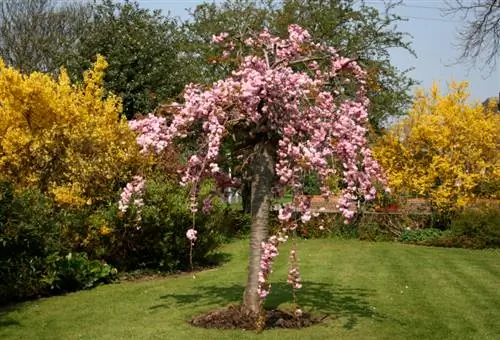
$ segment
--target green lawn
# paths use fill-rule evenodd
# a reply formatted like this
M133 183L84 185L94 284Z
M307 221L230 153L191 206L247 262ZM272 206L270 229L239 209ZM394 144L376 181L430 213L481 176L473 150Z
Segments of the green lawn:
M185 322L194 315L240 301L245 279L247 241L239 241L222 248L231 255L231 260L221 267L198 273L195 280L189 275L156 280L102 286L90 291L86 291L25 303L0 312L0 339L7 339L268 339L500 339L500 251L486 251L418 247L392 243L371 243L325 239L302 241L298 244L304 287L299 293L299 299L304 309L331 314L327 323L300 330L268 330L259 335L246 331L209 330L192 327ZM285 307L291 294L286 283L287 255L283 249L273 275L273 291L268 301L268 305Z

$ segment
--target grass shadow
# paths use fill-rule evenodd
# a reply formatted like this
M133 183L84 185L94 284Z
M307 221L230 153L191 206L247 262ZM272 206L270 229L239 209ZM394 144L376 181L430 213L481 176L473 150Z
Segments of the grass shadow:
M359 318L375 318L379 317L372 306L368 302L369 297L374 295L375 291L370 289L345 287L338 285L308 281L303 281L303 288L297 290L297 300L300 306L331 316L338 318L346 318L350 320L347 324L355 324L355 320ZM274 308L285 302L291 302L291 289L289 284L283 283L274 283L272 286L272 292L266 302L266 307Z
M214 252L207 255L206 255L202 265L211 266L220 266L231 261L232 257L233 257L232 254L223 252Z
M6 306L4 307L0 307L0 328L11 326L21 326L21 324L16 320L7 315L18 308L14 307L16 306Z
M323 314L331 318L344 320L343 327L349 329L355 328L360 318L369 318L379 321L383 319L368 302L369 297L373 295L375 291L366 289L345 287L338 285L305 281L302 289L297 291L298 302L302 309ZM191 294L168 294L160 297L161 303L151 307L151 309L168 308L175 304L180 305L189 305L194 307L211 306L216 305L223 307L229 304L240 303L243 295L244 285L233 284L229 286L197 286L197 293ZM290 303L292 299L290 285L283 283L273 283L271 293L266 302L265 307L271 309L276 308L283 303Z

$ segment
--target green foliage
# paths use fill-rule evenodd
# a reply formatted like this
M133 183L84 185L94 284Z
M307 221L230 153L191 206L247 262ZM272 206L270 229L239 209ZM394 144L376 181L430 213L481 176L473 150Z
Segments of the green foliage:
M449 223L449 229L444 230L433 228L410 230L405 230L401 236L401 241L403 242L442 247L473 248L477 249L490 248L496 248L500 247L500 209L492 207L475 208L467 208L462 212L451 218L451 224Z
M339 214L321 214L318 216L312 218L307 224L301 224L297 230L297 233L300 237L308 239L330 237L346 239L356 237L356 229L353 223L346 224L344 218Z
M186 231L192 226L193 216L189 209L188 191L160 175L148 177L146 192L144 196L144 205L139 212L133 208L122 214L115 203L107 208L96 212L87 219L87 235L81 235L86 240L82 248L96 258L102 258L122 270L131 270L151 268L169 271L173 270L184 269L189 262L189 241L186 237ZM249 225L249 217L240 213L218 199L214 199L213 207L209 214L205 214L201 210L195 215L196 227L200 235L193 250L193 261L200 265L206 264L208 254Z
M12 186L6 183L0 183L0 303L13 298L20 298L33 296L48 289L57 275L56 265L58 252L64 247L59 241L56 224L52 217L53 211L49 201L36 191L28 190L18 195L13 192Z
M305 225L300 225L297 229L297 235L303 238L322 238L326 237L343 238L353 238L370 241L398 241L406 243L429 246L482 249L487 248L500 248L500 208L493 206L482 206L465 209L462 213L445 217L450 220L445 224L443 215L432 216L424 215L378 213L374 214L359 214L348 224L343 223L342 217L337 214L320 214ZM281 226L276 219L272 223L273 230L277 230Z
M320 182L316 173L309 173L304 176L303 185L303 191L305 195L317 195L321 194L320 183Z
M160 11L152 11L140 8L138 3L134 1L121 2L109 0L105 0L93 6L91 19L86 34L76 44L74 54L69 56L66 64L68 68L75 77L79 77L83 70L87 69L97 54L105 55L109 63L109 68L105 78L105 88L123 98L124 114L131 119L135 114L151 112L159 103L178 94L183 88L186 82L179 74L183 67L178 61L178 24L174 19L161 15Z
M110 282L115 272L109 265L95 260L89 260L85 254L73 254L69 253L71 246L70 241L66 234L67 227L63 222L63 214L55 209L52 201L35 190L28 190L18 193L14 192L11 185L7 183L0 183L0 304L12 300L31 298L37 296L90 288L101 282Z
M297 230L297 235L303 238L320 238L329 237L345 239L357 239L371 241L390 241L401 240L412 243L419 241L412 238L414 234L419 233L423 227L429 225L430 217L426 215L416 215L408 213L393 214L385 213L361 213L356 215L349 223L345 223L345 220L341 214L337 213L321 213L318 217L313 217L306 225L300 224ZM280 222L275 218L272 222L272 230L277 231L280 227Z
M68 255L60 259L57 265L58 274L53 284L56 288L62 291L74 291L84 289L88 289L93 287L100 283L109 283L115 278L117 271L110 265L97 260L89 260L86 253L69 253Z
M473 248L489 248L500 247L500 209L492 207L485 207L483 208L471 208L467 209L452 220L450 229L454 238L459 241L462 247Z
M434 242L440 239L444 234L442 230L434 228L426 228L424 229L413 229L406 230L402 233L401 238L401 242L410 243L419 243L424 244L427 242Z
M361 240L374 241L390 241L394 239L394 237L386 227L382 224L376 222L378 221L366 221L363 223L358 222L356 230L357 237Z

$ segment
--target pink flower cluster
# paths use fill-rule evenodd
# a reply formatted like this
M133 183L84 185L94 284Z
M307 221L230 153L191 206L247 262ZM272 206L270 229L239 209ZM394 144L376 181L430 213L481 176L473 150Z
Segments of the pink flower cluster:
M229 35L227 32L222 32L221 34L217 35L213 35L212 38L212 43L216 43L215 44L223 42Z
M197 239L197 232L193 227L186 232L186 236L193 246L194 243Z
M290 267L288 273L287 283L291 285L293 289L298 289L302 288L301 279L299 270L298 266L298 262L296 250L295 248L292 248L290 252L289 261L290 259Z
M373 181L384 181L379 167L367 148L366 131L368 101L365 88L365 73L354 60L339 57L333 49L311 43L309 33L296 25L291 25L289 29L289 39L282 40L264 31L256 38L246 42L265 47L268 56L275 52L271 59L252 55L245 57L240 66L229 78L215 82L208 91L191 84L185 91L185 103L168 128L167 139L187 135L187 130L196 122L203 121L202 128L205 133L206 146L190 159L183 181L197 183L203 176L212 176L220 171L218 164L219 152L224 137L228 135L232 128L231 122L240 122L242 126L263 126L279 136L276 167L275 171L281 186L301 190L302 172L313 169L318 172L320 179L324 180L335 171L331 165L334 159L344 165L343 173L346 186L340 208L347 218L352 217L351 203L363 195L367 199L374 197ZM328 81L342 71L351 73L359 84L355 99L344 99L327 89ZM329 53L328 61L330 66L323 72L316 61L310 63L312 71L296 71L293 66L295 62L314 57L308 44L323 54ZM220 43L227 38L227 34L221 34L213 40ZM303 221L310 219L310 211L303 209ZM282 219L291 216L289 207L281 215ZM329 195L328 187L322 188L324 196Z
M278 236L275 235L270 237L267 242L263 242L261 246L261 256L260 265L259 280L258 293L261 299L265 299L268 295L271 289L271 285L268 280L269 277L272 272L272 265L275 257L279 255L278 248L278 244L286 242L288 237L280 233L279 232Z
M166 147L168 143L166 132L165 118L156 116L150 113L148 116L141 119L128 121L129 126L131 130L139 133L139 134L136 140L141 148L141 153L146 154L152 151L157 154L161 152Z
M121 193L119 203L118 201L119 207L119 211L126 212L131 204L135 205L138 209L144 205L143 199L141 198L144 192L145 188L145 180L140 176L134 176L132 182L128 183Z

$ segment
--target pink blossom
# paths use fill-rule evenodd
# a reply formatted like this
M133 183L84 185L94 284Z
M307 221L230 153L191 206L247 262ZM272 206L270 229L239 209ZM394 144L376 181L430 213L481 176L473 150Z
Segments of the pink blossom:
M229 35L227 32L223 32L218 35L213 35L212 38L212 43L220 43L224 41Z
M272 271L272 264L275 257L279 255L278 248L278 244L287 240L281 235L279 236L271 236L267 242L263 242L261 246L261 258L260 263L259 282L258 291L259 295L262 299L266 298L270 291L271 286L269 282L268 283L268 278Z
M128 183L123 190L120 196L119 205L119 211L126 212L131 204L135 205L138 208L143 207L144 203L141 197L143 195L145 188L145 180L140 176L134 176L132 182Z
M290 267L288 273L288 275L287 282L291 285L293 289L298 289L302 288L300 272L299 273L298 265L297 252L295 246L291 249L289 257L290 265Z
M193 228L189 229L188 229L186 233L186 237L193 243L197 240L197 231Z
M152 151L159 154L167 145L169 141L168 137L166 133L167 131L165 123L165 118L156 116L150 113L147 117L141 119L128 121L130 129L138 133L137 142L142 148L140 153L146 154Z
M278 218L278 219L282 221L286 221L290 219L294 210L293 206L290 204L285 204L285 206L284 207L279 209Z

